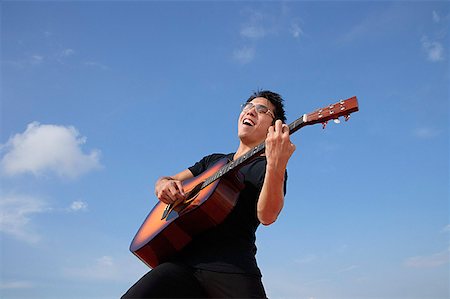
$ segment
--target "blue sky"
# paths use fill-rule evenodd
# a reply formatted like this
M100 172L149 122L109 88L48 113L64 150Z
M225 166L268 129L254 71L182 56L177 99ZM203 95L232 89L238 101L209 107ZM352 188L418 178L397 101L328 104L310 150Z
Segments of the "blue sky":
M276 224L258 229L258 259L269 298L381 298L438 299L449 298L449 27L450 15L449 2L345 2L169 1L95 1L47 2L1 1L1 82L0 197L1 274L0 297L5 299L32 298L117 298L148 269L127 250L132 238L154 203L153 185L158 176L175 174L211 152L233 152L238 145L236 125L240 105L256 88L276 90L285 97L288 122L319 107L356 95L361 109L346 123L328 125L325 131L319 125L304 128L291 137L298 148L288 165L289 177L285 206Z

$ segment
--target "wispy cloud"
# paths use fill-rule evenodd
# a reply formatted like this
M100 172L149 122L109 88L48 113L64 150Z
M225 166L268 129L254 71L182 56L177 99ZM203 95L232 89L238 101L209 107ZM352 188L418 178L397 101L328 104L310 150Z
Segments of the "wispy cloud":
M242 39L244 45L238 49L233 51L233 58L238 62L242 64L246 64L253 61L256 55L257 45L263 41L269 38L284 34L287 34L291 37L297 39L304 35L304 32L300 24L298 17L295 18L290 15L290 11L287 4L283 3L280 8L280 12L272 11L266 11L262 9L253 9L247 8L241 11L245 18L240 27L239 31L239 35Z
M433 268L441 266L449 263L450 250L448 249L443 251L426 256L417 256L408 258L405 262L405 266L415 268Z
M0 232L8 235L18 240L33 244L38 243L42 238L41 233L36 228L33 219L36 215L46 213L66 213L68 212L75 213L88 211L88 205L86 202L79 200L74 201L66 208L56 208L51 206L45 201L39 198L32 196L19 194L0 195Z
M303 35L304 35L303 31L299 24L296 22L292 22L294 23L291 23L290 31L292 35L294 38L298 38Z
M244 64L250 63L254 58L255 56L255 49L252 47L243 47L243 48L235 50L233 53L233 58L239 62L239 63Z
M32 65L36 65L40 64L44 61L44 57L41 55L37 54L33 54L32 56L31 54L30 60L29 60Z
M423 35L421 39L422 48L423 48L427 56L427 59L432 62L438 62L444 60L444 48L442 44L438 41L434 41L430 40L427 36Z
M422 48L426 55L427 60L434 63L444 61L445 59L445 52L446 52L444 39L447 33L448 19L450 18L448 17L441 18L440 14L434 9L431 14L431 20L434 25L434 30L421 35L420 42Z
M9 59L6 57L1 61L2 65L9 66L20 70L32 67L38 67L42 65L47 61L47 57L39 53L35 53L31 54L28 54L23 56L19 59Z
M67 64L69 60L70 59L75 56L76 53L74 49L68 48L60 50L52 57L52 58L56 60L59 64Z
M95 68L103 70L109 70L110 68L106 65L97 61L93 58L81 57L80 52L73 47L68 47L61 42L53 32L49 31L44 31L41 33L47 42L42 45L38 51L34 49L28 49L25 51L18 51L14 52L14 57L8 57L8 55L4 55L1 63L6 66L9 66L20 70L34 67L54 65L75 65L90 68ZM20 40L16 43L23 44L30 44L30 40Z
M443 233L449 233L450 231L450 224L448 225L446 225L442 230Z
M77 268L65 269L64 272L66 276L90 280L117 280L118 277L120 277L120 270L116 262L113 257L109 256L102 256L97 258L85 266Z
M351 271L360 267L356 265L352 265L347 267L346 267L337 271L337 273L342 273Z
M97 169L101 167L99 160L101 153L97 150L93 150L89 153L83 153L81 146L86 143L86 138L80 136L77 130L71 126L67 127L58 125L42 125L36 122L28 124L25 132L17 134L9 139L6 145L2 146L2 150L6 151L0 162L0 166L4 175L11 176L27 173L38 175L48 173L55 173L60 176L74 178L92 170Z
M434 10L432 12L432 18L434 23L439 23L441 18L440 17L438 13Z
M264 37L267 33L263 27L258 25L247 25L243 27L240 32L241 36L248 38L254 39L258 39Z
M28 281L1 281L0 284L0 290L17 289L24 289L33 288L34 286L34 284Z
M111 69L107 66L101 63L94 61L86 61L82 63L84 64L83 65L87 67L97 68L103 70L107 70Z
M75 266L71 267L66 267L62 269L63 275L67 277L81 280L96 281L130 281L130 277L138 277L148 270L147 266L142 263L133 263L135 257L131 255L127 254L122 256L117 256L105 255L86 261L84 265L79 263Z
M311 255L305 255L307 256L300 257L294 260L294 263L301 264L306 264L311 263L318 260L318 256L314 254L309 254Z
M391 6L386 9L382 11L374 11L367 15L361 16L361 21L353 25L346 32L340 33L342 34L337 36L340 43L346 44L360 39L373 38L374 34L381 32L384 32L388 27L390 31L394 25L399 23L403 17L403 13L395 6Z
M66 57L67 57L71 56L75 54L75 50L68 48L61 51L61 56Z
M245 38L255 39L259 39L264 37L268 34L274 30L268 25L269 17L261 11L248 9L245 14L246 14L246 21L241 25L240 35Z
M240 64L244 65L249 63L253 61L255 57L256 53L256 48L255 46L258 41L266 37L269 33L270 29L267 23L267 17L262 11L247 9L242 13L246 16L245 20L241 26L239 33L243 40L245 45L244 45L239 48L234 50L232 56L234 60Z
M86 202L79 200L72 202L68 210L72 212L87 211L88 207L88 204Z
M417 128L413 131L413 135L421 139L431 139L437 137L440 133L440 131L436 129L428 127L419 127L421 128Z
M34 197L19 195L8 195L0 197L0 231L22 241L30 243L37 243L40 239L40 235L36 233L31 223L31 219L34 215L46 212L50 210L46 202L40 199Z

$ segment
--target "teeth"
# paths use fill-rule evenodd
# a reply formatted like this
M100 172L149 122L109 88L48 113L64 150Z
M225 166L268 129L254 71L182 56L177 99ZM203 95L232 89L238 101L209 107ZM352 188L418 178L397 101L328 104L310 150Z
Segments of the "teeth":
M250 120L246 118L244 119L243 120L243 124L244 124L252 126L255 124Z

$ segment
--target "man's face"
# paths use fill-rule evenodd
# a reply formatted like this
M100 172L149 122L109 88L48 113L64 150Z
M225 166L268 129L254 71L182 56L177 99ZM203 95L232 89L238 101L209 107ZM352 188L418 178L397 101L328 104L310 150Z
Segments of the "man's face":
M250 103L254 105L248 109L244 109L240 114L238 122L238 135L241 141L251 146L254 146L264 141L268 132L268 128L272 125L275 108L272 103L268 100L261 97L253 99ZM270 110L268 112L264 113L262 108L258 113L257 105L262 105L268 108Z

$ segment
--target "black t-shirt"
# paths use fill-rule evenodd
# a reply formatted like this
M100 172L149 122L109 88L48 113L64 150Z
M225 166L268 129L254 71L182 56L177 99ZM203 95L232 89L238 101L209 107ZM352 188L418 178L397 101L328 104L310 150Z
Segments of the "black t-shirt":
M258 198L264 181L266 162L266 158L261 155L239 169L243 176L245 187L240 193L235 207L222 223L196 236L179 254L178 259L193 267L213 271L229 273L243 273L256 275L261 276L255 257L257 249L255 243L256 239L255 232L260 223L257 217L256 207ZM234 154L213 154L203 158L189 169L195 177L199 175L220 159L226 157L231 161Z

